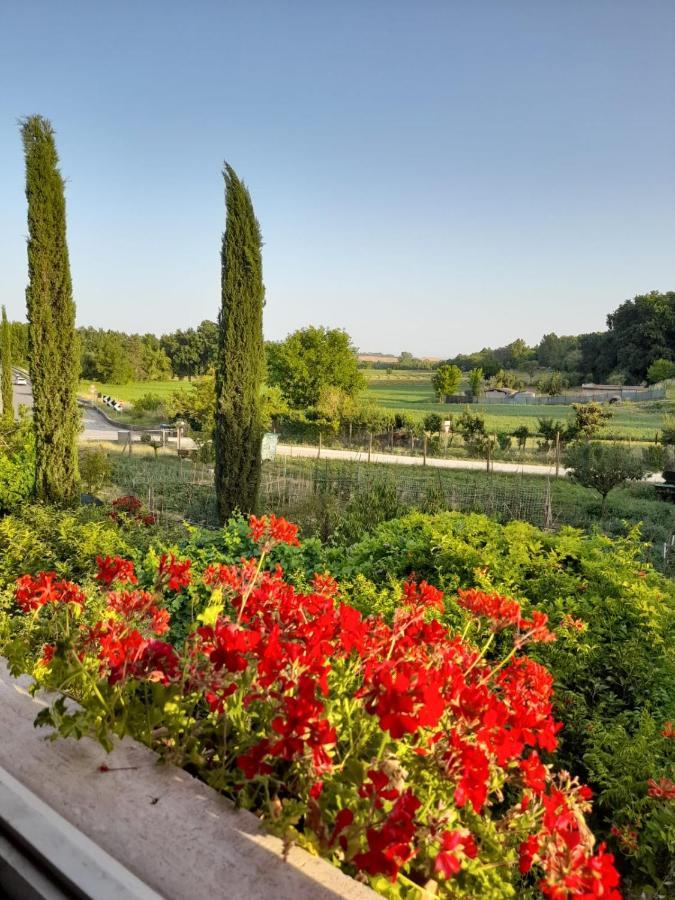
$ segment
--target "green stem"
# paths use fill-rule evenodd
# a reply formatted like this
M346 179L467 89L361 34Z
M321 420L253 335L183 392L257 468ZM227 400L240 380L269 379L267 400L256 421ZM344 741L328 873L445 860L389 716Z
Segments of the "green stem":
M245 606L259 577L266 554L264 551L261 556L254 576L247 588L245 593L242 599L242 603L237 618L237 624L239 624L241 620Z
M478 656L469 667L465 674L465 678L473 670L484 657L494 640L495 632L492 632L490 636L484 645Z

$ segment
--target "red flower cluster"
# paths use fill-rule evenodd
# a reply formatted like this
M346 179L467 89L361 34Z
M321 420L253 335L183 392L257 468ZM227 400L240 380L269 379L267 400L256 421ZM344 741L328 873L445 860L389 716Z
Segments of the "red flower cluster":
M521 607L516 601L496 594L489 594L477 589L464 590L460 589L457 594L459 605L476 616L483 617L491 620L496 630L519 624L521 616Z
M110 518L117 522L134 521L145 526L150 526L156 524L157 519L154 514L142 511L142 502L136 497L132 495L127 495L116 499L112 504L112 509L110 513Z
M158 572L158 587L164 587L177 592L190 585L191 579L191 560L177 560L172 552L170 555L164 554L160 557Z
M252 540L258 544L270 546L276 543L284 543L295 546L299 546L297 526L280 517L273 515L258 517L251 515L249 519Z
M539 833L530 836L520 847L520 872L526 874L536 862L543 868L544 876L538 884L542 894L549 900L567 900L571 897L621 899L618 891L619 877L614 865L614 856L606 852L606 846L601 843L594 854L588 830L581 815L589 810L590 790L569 780L569 776L561 776L559 786L549 782L542 790L534 790L529 799L528 811L538 813L540 823ZM563 786L563 778L569 782Z
M135 514L142 508L142 503L138 498L132 495L126 495L116 499L112 502L112 506L115 511L119 512Z
M205 735L210 744L191 756L218 767L218 779L229 777L232 792L246 790L246 782L260 780L266 795L305 801L304 829L327 853L336 853L351 870L395 880L402 875L418 884L478 871L481 853L494 852L469 829L477 816L502 816L493 833L520 854L520 872L536 871L542 893L551 900L573 897L617 898L618 875L603 845L593 852L593 838L584 823L590 792L564 775L556 778L539 754L556 748L559 725L552 716L553 680L547 669L519 651L526 642L553 640L544 615L535 611L527 620L514 600L477 591L461 591L458 602L472 614L490 619L494 630L514 627L512 651L498 661L452 632L437 619L444 608L443 594L428 583L407 582L392 622L363 614L337 599L338 585L327 575L315 576L310 592L299 592L284 579L281 568L266 572L260 559L243 560L240 565L210 565L203 574L205 585L219 588L219 615L205 616L180 652L157 638L168 630L169 614L160 606L161 590L180 591L191 583L191 562L166 554L160 560L156 594L138 589L110 590L105 595L108 613L93 625L82 626L75 647L78 658L95 655L107 684L121 691L128 680L134 696L136 681L164 684L195 735ZM297 543L297 528L273 516L251 520L252 535L264 553L277 542ZM116 557L97 560L101 585L136 582L132 564ZM21 604L27 611L41 606L41 579L47 596L54 592L53 575L24 584Z
M41 572L37 576L25 575L17 579L15 589L15 600L23 612L34 611L47 604L74 604L84 606L85 596L81 589L72 582L61 579L53 572Z
M616 838L624 853L634 853L638 848L638 833L630 828L626 827L621 828L613 825L610 831L611 835Z
M585 631L587 627L587 623L581 619L576 619L566 612L561 621L561 626L569 630L575 630L581 632Z
M167 684L179 675L180 659L170 644L145 636L137 629L130 629L123 623L111 619L99 623L89 634L88 649L96 654L100 660L101 670L111 686L130 678Z
M153 595L143 590L136 590L132 591L112 592L108 595L108 608L115 612L128 621L139 621L147 625L154 634L160 635L168 632L170 617L168 611L157 606Z
M665 722L661 733L663 737L668 738L675 738L675 728L672 722L668 721Z
M555 636L547 627L548 619L547 615L535 610L531 620L523 618L520 604L513 600L496 594L488 594L476 589L465 590L459 589L458 594L458 604L476 616L490 619L494 631L501 630L513 626L520 632L519 641L519 647L530 641L537 642L549 642L555 640Z
M110 586L114 582L125 582L134 584L137 583L133 562L117 556L112 557L108 556L104 557L96 556L97 570L96 580L106 586Z
M358 868L372 875L384 874L394 882L402 865L411 859L415 853L413 843L416 832L414 816L421 804L409 789L396 799L391 810L387 815L380 827L371 827L366 830L367 851L355 855L352 861Z
M655 798L669 800L675 799L675 783L669 779L664 777L657 781L653 779L648 779L648 795Z
M441 837L440 850L435 861L435 870L445 878L451 878L459 872L461 867L463 858L475 858L477 854L477 848L473 836L465 829L458 829L451 831L445 831Z

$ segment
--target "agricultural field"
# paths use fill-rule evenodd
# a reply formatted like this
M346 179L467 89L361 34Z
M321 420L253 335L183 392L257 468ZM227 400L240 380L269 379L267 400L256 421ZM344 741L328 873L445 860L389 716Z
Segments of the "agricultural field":
M91 399L93 393L91 389L92 385L97 392L109 395L122 402L132 402L148 394L157 395L163 399L167 398L177 391L192 390L195 382L184 380L173 379L164 381L148 381L132 382L122 385L110 384L88 381L81 381L79 387L80 396Z
M431 386L431 372L393 372L388 376L384 370L365 371L367 386L365 393L366 397L386 409L415 411L424 414L437 411L441 407L436 398Z
M389 376L382 372L372 373L368 371L366 396L384 408L393 411L404 411L422 416L432 412L460 415L464 408L461 404L438 404L431 386L429 373L393 373ZM604 429L601 436L623 440L653 441L662 427L664 415L675 414L675 401L671 399L641 403L626 402L613 408L613 417ZM471 403L471 410L485 415L487 430L511 432L520 425L527 425L532 430L536 429L538 418L548 417L560 420L568 419L572 411L569 405L528 404L518 405L491 403Z

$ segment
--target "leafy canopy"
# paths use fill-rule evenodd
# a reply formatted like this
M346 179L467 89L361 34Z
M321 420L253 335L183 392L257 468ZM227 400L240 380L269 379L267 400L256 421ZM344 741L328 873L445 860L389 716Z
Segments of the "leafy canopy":
M341 389L346 396L353 397L364 387L365 381L359 369L355 349L348 334L344 330L310 326L291 333L283 342L268 344L267 349L268 379L270 384L280 387L290 405L296 408L318 405L322 390L329 387Z

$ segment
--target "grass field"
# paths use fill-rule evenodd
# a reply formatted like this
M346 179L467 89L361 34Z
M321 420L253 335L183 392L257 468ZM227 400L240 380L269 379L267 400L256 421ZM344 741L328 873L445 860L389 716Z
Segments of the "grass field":
M168 381L140 382L131 382L124 385L117 385L86 381L80 381L79 392L81 396L91 399L93 394L91 390L92 384L98 392L109 395L122 402L132 402L148 394L158 395L163 399L167 398L176 391L192 390L194 383L186 380L166 380Z
M429 373L420 373L412 377L389 377L379 371L375 376L368 372L366 396L384 408L394 411L402 410L422 416L430 412L460 415L465 408L461 405L438 404L431 386ZM653 401L642 403L626 402L613 409L613 416L603 431L603 436L621 439L652 440L661 429L664 415L675 413L675 403L671 399L663 401ZM511 432L521 425L528 425L532 431L536 428L538 418L548 417L565 421L571 414L571 407L567 405L534 404L522 405L476 403L471 405L471 410L484 414L488 430ZM396 373L408 376L412 373Z

